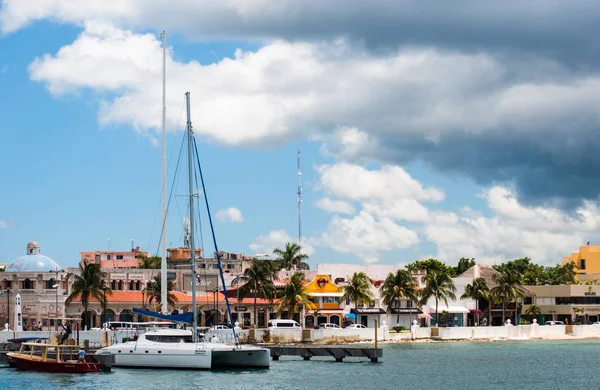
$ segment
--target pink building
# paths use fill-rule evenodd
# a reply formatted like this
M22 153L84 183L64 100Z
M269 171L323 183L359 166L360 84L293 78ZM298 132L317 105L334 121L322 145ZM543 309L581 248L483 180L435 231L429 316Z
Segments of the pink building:
M139 266L140 260L137 256L143 256L150 257L149 253L141 251L139 247L137 247L131 251L126 252L112 251L102 251L80 252L82 264L85 261L89 263L99 264L101 268L117 269L118 268L136 268Z

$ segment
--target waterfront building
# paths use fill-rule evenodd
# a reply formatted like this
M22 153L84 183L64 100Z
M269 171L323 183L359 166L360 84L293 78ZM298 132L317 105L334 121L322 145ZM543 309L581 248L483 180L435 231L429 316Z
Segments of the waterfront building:
M91 264L96 264L100 265L100 268L108 269L125 268L138 268L140 263L140 257L150 257L149 253L141 251L139 247L130 249L132 251L100 251L80 252L81 259L80 263L87 262Z
M584 246L580 246L578 252L574 252L563 258L562 264L563 266L569 263L573 263L575 266L577 279L583 281L591 280L600 278L600 246L593 246L588 245Z
M10 263L0 277L1 281L0 302L0 324L9 323L12 330L13 324L14 296L21 294L23 324L27 325L30 330L34 323L42 322L43 326L54 326L54 318L64 315L64 301L66 297L67 285L66 278L67 272L56 262L51 258L41 254L41 247L37 242L33 241L27 244L25 255L19 257Z
M539 320L542 325L545 321L554 320L567 321L571 324L577 323L581 323L585 324L600 321L600 286L595 285L556 285L526 286L528 290L533 292L535 296L526 298L522 310L523 315L532 319L533 317L525 314L532 304L536 306L540 309L540 316Z
M318 274L305 287L305 291L314 305L314 309L309 309L305 308L304 315L304 321L299 321L307 328L317 327L322 323L333 323L341 327L344 314L343 304L340 300L343 294L342 290L339 286L332 282L328 275Z

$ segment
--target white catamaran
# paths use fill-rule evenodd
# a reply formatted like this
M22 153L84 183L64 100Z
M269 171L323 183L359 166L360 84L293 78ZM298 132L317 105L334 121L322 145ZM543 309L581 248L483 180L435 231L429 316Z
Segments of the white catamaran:
M100 349L97 353L115 355L115 366L200 369L215 368L268 368L270 364L270 349L249 345L240 345L235 328L232 328L234 344L227 344L207 341L191 330L159 329L144 333L139 336L138 340L117 344ZM194 209L193 159L195 147L190 110L190 95L187 91L186 96L187 120L186 132L188 147L188 159L190 238L192 281L196 280L195 250ZM219 251L217 245L201 169L199 171L214 243L221 281L225 289L225 284ZM193 314L192 329L198 329L197 322L196 283L192 282L192 312L187 314ZM161 287L166 290L167 283L166 276L166 265L163 257L161 265ZM169 317L190 317L185 315L168 316L165 312L167 305L163 303L163 314L154 313L157 317L165 319ZM229 320L233 323L228 297L225 290L225 297ZM163 73L163 132L164 130L164 93L165 86ZM163 72L164 72L165 39L163 34ZM162 302L167 302L166 294L162 294ZM163 209L163 218L166 218L165 213ZM165 173L163 169L163 183ZM163 195L165 191L163 184Z

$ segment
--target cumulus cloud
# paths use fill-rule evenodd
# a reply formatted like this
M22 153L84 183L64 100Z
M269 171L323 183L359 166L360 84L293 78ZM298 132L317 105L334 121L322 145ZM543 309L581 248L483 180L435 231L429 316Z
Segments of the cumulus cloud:
M284 230L274 230L264 235L259 235L254 242L250 244L250 249L256 253L266 253L272 255L273 250L277 248L284 249L287 242L297 243L297 237L292 237ZM315 248L311 245L310 241L303 237L303 239L301 251L311 257L315 252Z
M388 218L377 219L365 211L361 211L358 215L351 218L342 218L338 216L333 216L329 224L325 230L314 242L331 248L340 253L354 253L368 263L374 263L378 261L379 252L411 247L419 242L419 238L415 232L394 222Z
M424 188L419 181L414 179L402 168L398 166L384 165L378 170L369 170L359 165L346 163L339 163L332 165L324 165L316 168L319 175L319 188L332 196L351 201L360 202L365 211L373 215L399 220L419 221L428 218L428 210L420 202L438 202L444 199L444 192L436 188Z
M489 209L493 214L489 217L468 208L457 212L433 212L431 220L424 226L423 235L438 247L437 257L444 259L458 259L462 257L474 257L480 262L491 264L527 256L537 262L553 265L560 263L563 257L576 250L581 245L597 236L600 226L600 211L595 203L585 202L573 215L555 208L529 207L519 203L514 190L495 185L483 194Z
M241 212L238 208L232 207L228 207L230 208L219 210L217 211L216 216L218 219L222 221L241 222L244 220L243 216Z
M313 41L331 40L340 37L362 42L373 48L392 47L402 44L458 48L470 51L495 50L500 51L515 50L560 56L566 60L573 59L594 65L598 56L596 31L599 20L596 1L590 0L577 1L531 2L508 0L501 2L483 2L476 0L464 0L456 2L393 0L379 0L376 6L368 2L336 0L324 2L299 2L291 0L263 0L250 2L242 0L206 0L202 1L176 0L167 2L156 0L109 0L98 2L71 0L4 0L0 12L0 29L5 32L14 31L38 20L49 20L80 25L91 19L143 30L160 26L175 33L182 33L193 39L219 39Z
M353 214L355 210L352 204L348 202L340 200L333 200L328 197L320 198L316 203L317 207L329 212L336 213L349 214Z
M376 55L344 40L331 42L309 43L273 42L253 52L237 51L234 59L224 59L215 64L203 65L193 61L184 63L168 58L168 107L181 107L184 91L192 91L192 120L197 132L224 144L266 146L283 143L316 133L326 140L326 150L340 159L374 160L395 165L421 159L442 171L467 175L486 187L507 181L517 186L520 200L530 202L563 201L562 207L578 206L580 199L597 199L600 185L589 178L600 169L599 138L591 136L600 123L596 112L600 101L600 74L575 72L557 62L536 57L513 57L510 61L484 53L460 53L427 48L405 48L381 55ZM86 89L95 90L102 103L98 114L101 124L126 123L141 132L160 128L160 110L152 109L160 99L160 44L156 36L123 30L102 23L90 22L76 41L51 54L36 59L30 66L31 78L45 84L53 94L60 95ZM169 128L177 127L179 116L169 114Z

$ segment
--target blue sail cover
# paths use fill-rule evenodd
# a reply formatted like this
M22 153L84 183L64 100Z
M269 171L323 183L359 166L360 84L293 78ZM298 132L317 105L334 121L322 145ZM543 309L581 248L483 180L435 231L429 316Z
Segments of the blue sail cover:
M137 308L133 308L133 312L139 314L147 316L166 320L174 322L192 324L193 322L193 312L188 312L180 314L170 315L155 312L141 309Z

